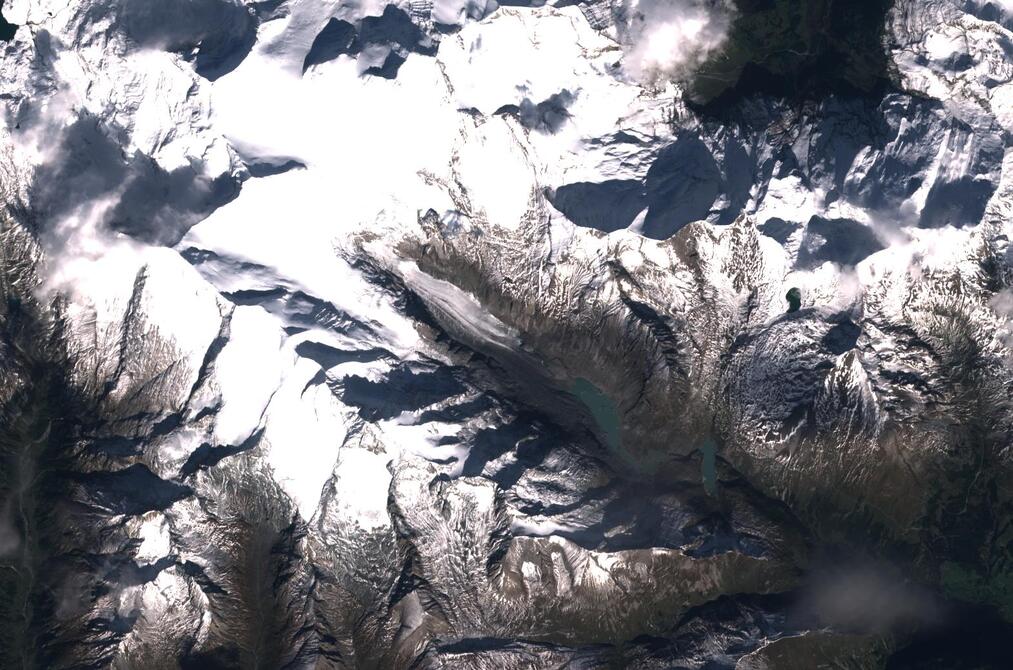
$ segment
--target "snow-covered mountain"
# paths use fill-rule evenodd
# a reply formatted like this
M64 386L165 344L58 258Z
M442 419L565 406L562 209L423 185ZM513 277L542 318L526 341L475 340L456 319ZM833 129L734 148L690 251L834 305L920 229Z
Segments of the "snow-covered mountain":
M1013 3L975 0L562 0L545 4L488 0L4 0L0 69L0 182L5 202L0 234L0 668L914 668L1001 667L1013 619Z

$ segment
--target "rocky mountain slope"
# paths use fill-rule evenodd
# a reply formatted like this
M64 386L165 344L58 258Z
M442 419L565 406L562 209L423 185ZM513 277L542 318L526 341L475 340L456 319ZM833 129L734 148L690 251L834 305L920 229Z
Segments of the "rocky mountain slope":
M1 44L0 413L0 667L23 668L1002 668L1013 623L1013 259L1009 246L1013 196L1013 7L994 1L596 0L572 2L273 0L4 0Z

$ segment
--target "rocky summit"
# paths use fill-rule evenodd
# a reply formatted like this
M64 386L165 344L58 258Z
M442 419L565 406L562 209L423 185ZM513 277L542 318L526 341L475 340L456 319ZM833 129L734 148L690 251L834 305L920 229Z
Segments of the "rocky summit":
M16 0L1 2L0 49L0 669L389 669L976 670L1010 668L1013 612L1013 2L1005 0Z

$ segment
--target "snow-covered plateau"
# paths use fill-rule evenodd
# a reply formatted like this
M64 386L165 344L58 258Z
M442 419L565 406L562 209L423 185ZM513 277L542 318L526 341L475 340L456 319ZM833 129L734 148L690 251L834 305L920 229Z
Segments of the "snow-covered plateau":
M1007 668L1013 616L1013 1L992 0L300 0L2 0L0 49L0 668L730 669Z

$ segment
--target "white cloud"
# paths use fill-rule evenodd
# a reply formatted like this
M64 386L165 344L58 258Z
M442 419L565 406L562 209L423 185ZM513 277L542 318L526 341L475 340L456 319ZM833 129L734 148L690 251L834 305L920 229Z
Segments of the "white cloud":
M1013 319L1013 289L1007 288L996 294L991 298L990 303L997 314L1008 319Z
M625 9L627 24L619 27L619 38L624 47L625 55L624 62L626 71L634 78L646 83L687 76L725 41L731 20L731 9L722 3L699 0L631 0Z

